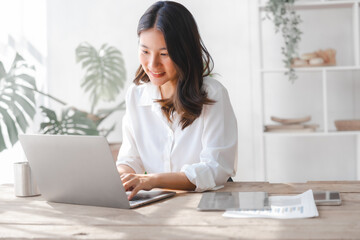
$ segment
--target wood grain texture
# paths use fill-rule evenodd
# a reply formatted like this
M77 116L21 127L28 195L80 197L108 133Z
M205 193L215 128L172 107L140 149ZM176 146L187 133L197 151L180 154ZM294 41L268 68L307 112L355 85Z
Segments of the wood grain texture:
M360 239L360 182L356 181L350 182L312 182L304 183L272 184L264 182L243 182L227 183L225 188L217 191L267 191L272 195L296 194L310 189L317 190L340 190L343 202L341 206L318 206L319 217L308 219L281 220L275 219L235 219L222 217L222 212L200 212L195 209L201 197L201 193L188 193L181 191L173 198L132 210L128 210L47 202L41 197L18 198L14 196L13 187L9 185L0 185L0 239L14 238L29 239Z

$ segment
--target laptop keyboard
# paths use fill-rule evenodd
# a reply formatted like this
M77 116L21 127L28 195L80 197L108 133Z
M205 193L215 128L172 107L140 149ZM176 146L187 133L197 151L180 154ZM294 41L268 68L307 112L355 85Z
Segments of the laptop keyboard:
M129 201L131 203L129 204L134 203L138 203L144 201L145 201L150 198L152 197L146 194L138 194L136 195ZM129 192L126 193L128 197L130 194L130 192Z
M142 196L138 196L136 195L129 201L132 202L143 200L144 200L148 199L145 197L145 198Z
M129 202L131 206L140 206L146 203L148 203L156 201L175 195L175 192L165 191L146 191L142 190L138 192ZM127 195L131 194L129 193L131 192L126 192Z

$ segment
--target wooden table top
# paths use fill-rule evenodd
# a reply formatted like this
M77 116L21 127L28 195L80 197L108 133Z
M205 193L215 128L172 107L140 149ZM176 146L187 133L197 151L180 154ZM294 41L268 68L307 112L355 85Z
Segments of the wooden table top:
M0 185L0 238L43 239L360 239L360 181L344 181L340 182L317 182L278 184L273 184L262 182L243 182L227 183L225 187L218 191L265 191L272 195L299 194L309 189L318 190L335 190L341 192L342 206L318 206L319 218L285 220L273 219L239 219L222 217L223 212L200 212L196 210L201 197L201 193L189 193L179 191L175 197L132 210L128 210L46 202L41 196L22 198L14 197L13 185Z

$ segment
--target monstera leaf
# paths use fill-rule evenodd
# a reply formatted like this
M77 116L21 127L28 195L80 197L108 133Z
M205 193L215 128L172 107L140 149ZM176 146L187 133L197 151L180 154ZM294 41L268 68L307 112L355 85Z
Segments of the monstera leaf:
M121 52L114 47L103 44L98 51L91 45L85 42L79 45L76 49L76 61L82 63L82 67L86 72L85 76L81 85L84 88L85 92L89 92L91 103L91 113L94 113L94 110L99 100L112 101L117 97L125 82L126 74L124 63Z
M97 129L97 125L94 120L89 117L89 114L70 107L63 110L62 113L61 119L58 119L54 111L43 106L41 106L42 111L46 118L48 118L46 122L41 123L40 127L42 133L47 134L51 134L74 135L99 135L99 131Z
M18 140L18 135L19 131L24 133L29 125L29 120L33 119L36 112L35 107L35 101L34 90L36 90L35 78L27 73L33 73L34 69L32 66L27 65L22 57L18 53L16 56L8 72L6 72L3 64L0 60L0 152L7 149L8 144L5 142L10 142L13 146Z

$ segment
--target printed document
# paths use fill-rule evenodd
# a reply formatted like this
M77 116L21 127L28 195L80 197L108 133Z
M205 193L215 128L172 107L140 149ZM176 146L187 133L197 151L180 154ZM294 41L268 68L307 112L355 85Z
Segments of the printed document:
M295 196L269 196L269 202L271 207L270 209L254 210L246 210L226 211L223 215L224 217L243 218L266 218L287 219L306 218L317 217L318 215L317 207L316 206L313 195L313 191L311 189L303 193Z

